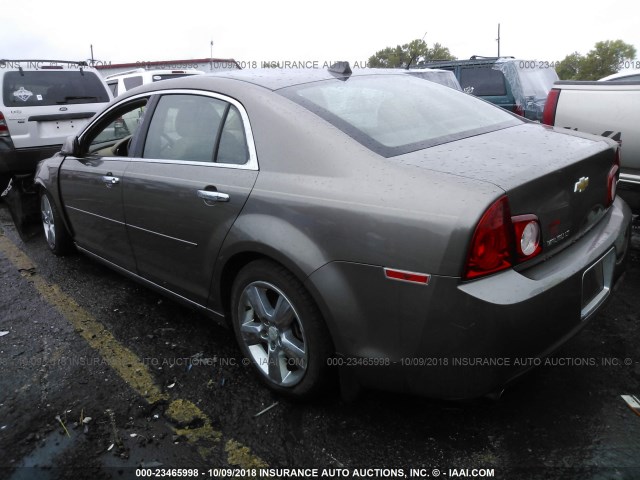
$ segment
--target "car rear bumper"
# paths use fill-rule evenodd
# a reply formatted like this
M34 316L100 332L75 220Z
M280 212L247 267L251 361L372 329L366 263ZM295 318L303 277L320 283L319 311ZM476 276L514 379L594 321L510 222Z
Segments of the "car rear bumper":
M37 165L41 160L51 157L61 149L62 145L51 145L19 149L15 149L11 140L1 139L5 141L0 141L0 175L11 174L34 173Z
M342 373L366 387L405 391L432 397L458 399L478 397L499 390L508 382L536 365L538 359L545 357L578 332L595 314L609 296L616 281L624 271L630 235L631 211L624 201L617 199L613 206L596 226L574 244L547 261L520 273L510 270L470 282L461 282L460 278L432 276L427 286L386 279L381 267L334 261L309 276L307 286L316 297L329 300L319 302L331 330L339 356L331 363L342 368ZM593 289L595 277L603 279L603 284Z

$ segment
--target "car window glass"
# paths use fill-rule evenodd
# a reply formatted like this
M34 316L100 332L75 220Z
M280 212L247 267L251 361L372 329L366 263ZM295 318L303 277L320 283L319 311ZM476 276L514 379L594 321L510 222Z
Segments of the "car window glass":
M211 97L194 95L171 94L165 95L160 99L152 117L142 157L149 158L205 162L213 162L216 143L223 117L227 112L228 103Z
M76 104L85 103L105 103L110 100L105 86L95 73L90 71L73 71L39 70L37 71L13 71L5 73L3 83L3 100L6 107L44 106Z
M460 76L460 82L462 89L477 96L499 96L506 95L506 86L504 76L500 70L494 69L489 65L484 66L480 66L461 67Z
M105 155L110 153L102 150L112 147L126 138L130 138L137 130L142 122L146 106L147 99L141 99L130 103L114 111L89 132L83 143L88 146L89 153ZM122 155L123 151L119 153L111 151L111 155Z
M123 80L124 86L125 86L127 90L134 88L143 84L143 80L142 76L133 76L135 77L131 77L125 78Z
M403 74L353 77L347 81L329 80L285 88L278 92L309 109L375 152L388 157L398 155L430 146L517 124L512 115L483 101L450 88Z
M216 160L218 163L239 164L245 164L249 158L249 152L247 144L241 116L238 110L235 106L231 105L227 115L220 139Z
M111 82L113 83L109 83L108 86L110 89L114 97L118 96L118 82Z

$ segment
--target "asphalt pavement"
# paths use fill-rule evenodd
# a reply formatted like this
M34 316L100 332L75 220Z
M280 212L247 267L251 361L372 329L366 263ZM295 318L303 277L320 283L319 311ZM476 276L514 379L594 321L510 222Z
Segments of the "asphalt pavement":
M40 234L25 243L18 237L5 205L0 202L0 479L133 478L162 476L172 478L371 478L640 479L640 419L620 396L628 394L640 396L640 232L634 231L630 261L625 280L603 309L582 332L534 370L509 387L500 399L455 403L375 391L365 392L352 402L344 402L335 391L308 403L293 403L266 390L246 365L230 331L77 253L60 259L49 253Z

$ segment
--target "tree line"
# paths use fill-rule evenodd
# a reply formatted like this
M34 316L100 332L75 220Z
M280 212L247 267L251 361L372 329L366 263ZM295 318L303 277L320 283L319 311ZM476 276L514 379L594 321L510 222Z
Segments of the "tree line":
M637 53L635 47L621 40L607 40L597 42L592 50L583 55L576 51L568 55L555 66L560 80L596 80L625 69L636 68L640 63L634 61ZM430 48L424 40L417 39L408 43L394 47L387 47L378 51L368 59L368 66L372 68L403 68L428 66L429 62L440 60L457 60L448 48L439 43L434 43Z

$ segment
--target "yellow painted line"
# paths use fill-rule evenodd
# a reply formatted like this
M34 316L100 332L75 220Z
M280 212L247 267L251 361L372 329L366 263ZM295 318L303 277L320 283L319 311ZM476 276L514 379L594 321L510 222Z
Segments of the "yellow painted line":
M155 384L152 373L136 354L118 342L112 334L86 310L79 305L73 298L63 292L58 285L50 283L37 273L36 267L28 256L0 231L0 250L18 270L24 278L30 282L41 297L67 319L75 329L87 342L117 373L130 387L150 404L169 400L169 396ZM178 399L170 402L164 414L167 418L179 426L173 430L192 444L215 444L221 442L222 432L214 430L212 423L208 416L189 400ZM228 464L244 468L263 468L268 466L265 462L251 453L249 448L233 440L228 440L225 445ZM198 450L201 456L208 461L213 460L214 449L200 446ZM195 422L199 425L194 428L188 427Z

